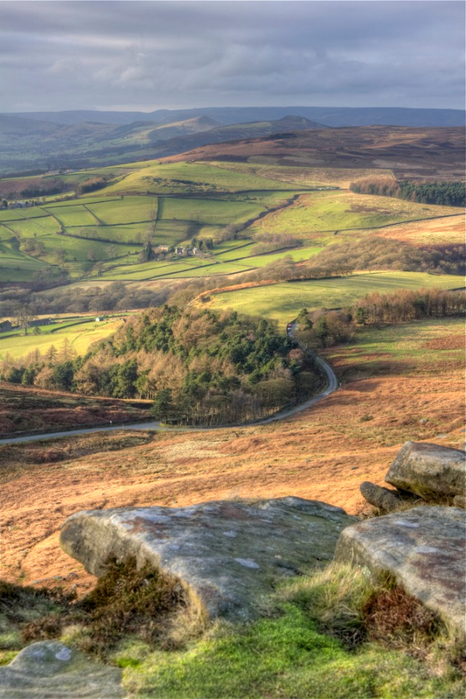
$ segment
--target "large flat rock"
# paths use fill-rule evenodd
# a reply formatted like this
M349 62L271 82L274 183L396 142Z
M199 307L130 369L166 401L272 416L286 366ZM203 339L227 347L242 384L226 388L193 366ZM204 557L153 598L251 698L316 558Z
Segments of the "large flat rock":
M449 507L423 506L406 511L375 518L350 526L342 532L336 548L336 559L365 566L375 573L391 573L405 590L462 632L466 634L466 511L459 508Z
M425 443L406 442L391 465L386 476L385 481L396 487L413 493L427 500L438 500L446 497L453 499L455 495L466 496L466 452L433 444Z
M319 502L290 497L265 500L251 504L233 501L216 501L183 508L152 507L148 508L81 511L68 518L62 526L60 543L64 551L81 562L89 573L99 576L105 572L106 563L113 557L120 561L134 556L139 566L148 563L180 578L198 600L211 617L223 616L233 619L247 619L255 615L259 598L270 591L277 578L295 575L311 567L333 559L336 543L342 529L356 520L341 509Z
M0 699L119 699L127 696L121 686L121 670L96 664L77 651L69 648L59 641L46 641L32 644L21 651L9 665L0 668Z

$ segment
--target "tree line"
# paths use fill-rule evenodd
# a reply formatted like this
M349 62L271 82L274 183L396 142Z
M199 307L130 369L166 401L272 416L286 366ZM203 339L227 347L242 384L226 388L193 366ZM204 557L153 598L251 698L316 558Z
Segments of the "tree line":
M322 309L312 312L302 309L296 320L296 338L310 349L316 350L351 341L359 328L369 326L379 326L413 321L429 318L440 318L464 315L466 311L466 295L464 290L448 291L433 289L420 289L415 291L401 290L385 294L371 292L349 308L338 310L328 310Z
M417 182L406 180L397 181L390 178L368 177L359 180L350 184L350 190L357 193L394 197L414 202L437 205L462 207L466 205L466 184L460 181L452 182Z

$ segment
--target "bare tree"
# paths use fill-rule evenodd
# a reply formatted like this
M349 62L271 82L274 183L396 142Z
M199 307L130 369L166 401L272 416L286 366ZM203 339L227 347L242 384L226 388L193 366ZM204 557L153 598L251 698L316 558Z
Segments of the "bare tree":
M15 314L15 318L18 325L24 332L25 335L27 335L30 324L35 318L30 307L26 305L22 305L17 307Z

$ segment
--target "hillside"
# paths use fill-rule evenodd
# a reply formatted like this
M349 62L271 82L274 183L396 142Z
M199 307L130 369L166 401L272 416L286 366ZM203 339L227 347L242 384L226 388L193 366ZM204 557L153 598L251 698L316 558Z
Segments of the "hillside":
M118 125L93 121L82 121L66 124L39 121L20 117L0 115L0 172L19 168L13 163L22 163L22 169L34 167L58 168L129 161L144 157L155 158L179 153L212 143L226 142L248 137L265 136L295 130L326 127L302 117L288 116L276 121L265 121L225 126L206 115L197 116L181 120L167 115L159 123L146 119Z
M209 425L248 422L274 413L284 407L304 400L318 390L322 378L312 358L298 348L297 343L268 321L239 315L235 312L218 314L207 310L186 310L166 305L129 319L109 339L94 343L84 357L62 352L40 354L40 350L13 365L8 360L2 363L3 378L10 381L50 389L67 390L88 395L112 396L118 398L144 398L154 400L153 416L171 424L194 424Z
M267 159L267 163L293 166L339 168L380 168L391 169L397 178L418 178L447 180L464 179L465 134L463 128L419 128L372 126L373 127L306 130L272 138L258 138L231 144L206 146L184 154L167 158L165 162L193 161L225 161L254 162L255 158Z

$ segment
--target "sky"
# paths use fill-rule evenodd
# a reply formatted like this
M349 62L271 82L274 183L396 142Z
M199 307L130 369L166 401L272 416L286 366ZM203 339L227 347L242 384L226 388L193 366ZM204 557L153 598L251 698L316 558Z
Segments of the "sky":
M433 0L326 0L276 1L147 1L127 0L123 2L78 0L49 2L0 0L0 112L54 111L80 109L151 111L160 108L183 108L225 106L311 106L464 108L465 6L463 1Z

